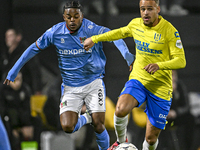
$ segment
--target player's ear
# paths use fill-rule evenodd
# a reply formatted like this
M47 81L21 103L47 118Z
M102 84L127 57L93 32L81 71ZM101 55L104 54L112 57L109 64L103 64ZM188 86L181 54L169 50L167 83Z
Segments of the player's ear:
M157 6L157 10L159 14L160 12L160 6Z
M63 18L66 22L65 18L65 15L63 13Z
M84 13L82 11L81 18L82 16L81 21L83 21L84 15Z

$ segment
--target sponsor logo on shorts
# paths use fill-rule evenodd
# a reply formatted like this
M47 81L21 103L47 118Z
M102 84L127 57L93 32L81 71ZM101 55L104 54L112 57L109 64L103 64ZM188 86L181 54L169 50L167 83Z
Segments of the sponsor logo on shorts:
M160 124L165 124L163 122L157 121L156 122Z
M63 106L67 106L67 101L61 103L61 109Z
M160 114L159 113L159 118L166 119L166 115Z
M101 107L103 104L103 95L102 91L103 93L102 89L99 89L98 92L98 102Z

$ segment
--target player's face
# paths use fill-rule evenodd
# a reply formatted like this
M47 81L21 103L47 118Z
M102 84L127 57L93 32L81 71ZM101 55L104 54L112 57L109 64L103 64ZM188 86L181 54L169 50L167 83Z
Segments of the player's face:
M160 11L160 7L158 6L154 0L141 0L140 3L140 13L142 18L144 22L144 25L151 27L152 27L158 24L159 20L158 18L158 14Z
M67 25L71 31L75 31L76 30L80 27L82 23L83 15L80 9L72 8L67 8L69 9L65 9L63 16L64 19Z

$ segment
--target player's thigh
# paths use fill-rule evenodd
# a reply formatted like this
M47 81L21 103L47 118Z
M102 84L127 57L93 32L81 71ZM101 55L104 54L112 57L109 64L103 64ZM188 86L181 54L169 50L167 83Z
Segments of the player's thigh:
M162 99L156 96L151 93L149 93L149 95L147 97L147 103L145 111L146 115L147 113L148 118L152 125L160 129L164 129L167 122L166 117L168 114L170 109L171 103L171 99L170 101Z
M60 114L62 114L64 112L68 111L72 111L77 113L80 114L81 109L84 103L84 101L83 101L86 94L82 92L83 90L86 86L76 87L67 86L62 84L62 92L60 106Z
M120 96L117 103L116 107L116 111L115 112L116 116L120 117L124 117L125 116L132 111L132 109L138 105L138 102L132 95L128 94L124 94Z
M147 116L146 132L146 136L145 134L146 141L150 144L154 144L158 138L161 131L162 130L152 125Z
M79 113L80 115L81 109L82 107L84 102L83 101L84 94L82 93L77 92L81 87L74 87L64 86L64 88L63 93L61 97L60 110L60 121L62 126L73 126L77 123L78 117Z
M116 107L116 113L115 111L116 116L120 117L124 117L125 116L129 113L131 112L134 107L142 105L146 99L146 94L144 88L144 87L138 80L132 79L128 81L127 81L119 97Z
M102 79L97 79L95 80L91 83L89 84L88 88L83 89L87 92L87 95L84 100L85 100L85 103L86 107L90 114L96 113L99 112L105 112L106 109L105 104L105 97L106 99L105 88L104 83Z

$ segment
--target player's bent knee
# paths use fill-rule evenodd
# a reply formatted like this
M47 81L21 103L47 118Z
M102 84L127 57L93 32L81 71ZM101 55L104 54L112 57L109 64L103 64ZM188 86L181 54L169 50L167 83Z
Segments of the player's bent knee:
M124 117L128 114L129 114L132 109L130 109L130 108L126 106L121 104L122 105L118 105L116 106L115 115L118 117Z
M69 133L73 133L74 129L75 128L63 128L64 132Z
M155 138L148 138L147 136L146 141L147 141L149 145L154 145L156 143L157 139Z
M63 131L67 133L73 133L74 129L74 126L70 125L65 125L61 124Z
M98 133L102 133L105 129L105 126L103 125L99 126L101 125L97 126L96 130L94 130Z
M120 109L118 109L115 111L115 115L118 117L125 117L128 113L127 112Z
M98 124L93 124L95 132L100 133L102 133L105 129L105 128L104 124L100 123L96 123Z

